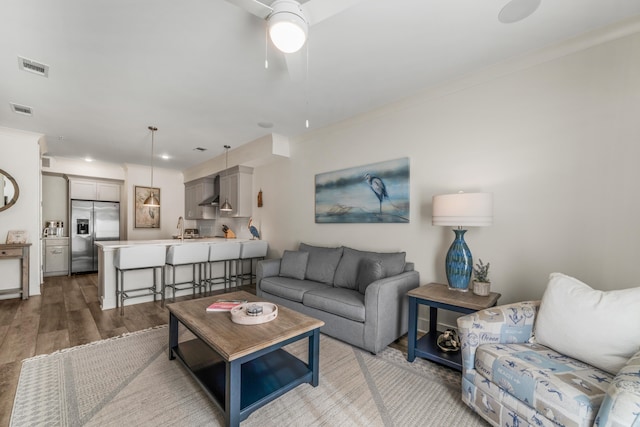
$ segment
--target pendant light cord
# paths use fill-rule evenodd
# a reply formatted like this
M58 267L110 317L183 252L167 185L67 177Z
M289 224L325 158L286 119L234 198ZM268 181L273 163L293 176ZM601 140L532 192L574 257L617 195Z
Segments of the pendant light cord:
M151 187L153 187L153 180L154 158L153 160L154 154L154 135L156 130L157 132L157 127L151 126L149 126L148 129L151 130L152 134L152 138L151 157Z

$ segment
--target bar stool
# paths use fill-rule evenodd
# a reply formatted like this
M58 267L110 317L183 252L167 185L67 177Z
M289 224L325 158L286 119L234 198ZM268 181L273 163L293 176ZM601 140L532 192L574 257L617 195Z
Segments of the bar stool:
M164 305L166 297L166 288L169 287L173 290L173 300L175 303L175 296L177 291L192 288L194 299L197 287L202 294L202 270L208 261L209 253L209 248L207 244L193 243L183 244L170 246L167 252L165 266L172 270L172 282L168 284L167 275L165 272L165 278L162 289L162 305ZM192 276L191 280L180 282L176 282L176 268L182 266L187 266L192 265ZM196 275L196 268L199 270Z
M253 260L265 259L268 249L268 242L259 240L250 240L245 242L242 242L241 247L239 263L240 272L236 276L236 287L238 278L239 278L241 286L244 285L244 281L248 279L251 285L255 276L253 273ZM244 273L244 261L249 260L250 268L248 273Z
M124 301L127 299L145 296L152 294L155 302L157 296L163 292L158 291L156 286L157 280L157 269L160 269L161 275L161 284L164 283L163 271L166 255L166 248L163 246L148 246L137 246L118 248L114 257L114 264L116 271L116 308L120 307L120 314L124 315ZM150 286L146 286L132 289L125 289L124 280L124 273L128 271L138 270L153 269L153 282ZM137 293L141 291L147 291L144 293Z
M236 264L236 272L237 270L237 263L240 257L241 247L241 242L222 242L209 244L209 259L208 257L209 274L206 280L210 292L213 285L224 283L225 292L227 289L227 283L229 283L229 288L231 288L230 282L231 278L232 264ZM223 276L214 277L214 272L213 265L222 262L224 266L224 271Z

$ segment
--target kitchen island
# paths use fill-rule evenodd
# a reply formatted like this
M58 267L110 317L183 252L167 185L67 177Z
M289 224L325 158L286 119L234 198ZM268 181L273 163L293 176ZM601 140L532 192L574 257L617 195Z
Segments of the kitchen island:
M116 273L114 265L114 256L118 248L144 245L153 246L162 246L167 247L177 245L206 244L206 245L226 242L231 241L221 237L209 238L187 239L183 241L179 239L149 240L121 241L99 241L94 243L98 248L98 292L100 300L101 309L104 310L116 308ZM142 283L151 283L153 279L152 270L135 270L126 272L126 279L127 283L132 283L138 280ZM187 266L183 268L178 267L176 274L177 281L190 280L192 268ZM153 295L127 300L125 305L129 305L139 303L153 301ZM189 289L177 293L178 296L182 294L186 295L193 292ZM244 242L249 241L249 239L231 239L235 242Z

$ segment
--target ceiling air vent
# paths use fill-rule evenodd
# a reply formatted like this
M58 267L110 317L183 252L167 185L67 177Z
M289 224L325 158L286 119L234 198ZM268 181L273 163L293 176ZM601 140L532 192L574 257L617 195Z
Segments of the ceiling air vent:
M41 166L44 167L49 168L51 163L51 159L46 157L42 157L41 160Z
M48 65L32 60L18 56L18 62L20 70L27 71L37 74L41 76L48 77L49 67Z
M203 152L207 150L206 148L201 147L197 147L192 150L197 151Z
M10 103L10 104L12 111L18 114L24 114L22 115L32 116L33 112L31 107L13 103Z

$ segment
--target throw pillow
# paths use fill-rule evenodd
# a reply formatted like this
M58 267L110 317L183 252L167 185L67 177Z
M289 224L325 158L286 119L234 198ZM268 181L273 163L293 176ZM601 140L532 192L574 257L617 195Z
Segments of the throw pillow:
M368 258L363 258L360 262L358 269L357 282L358 291L363 294L365 294L366 288L372 283L385 277L381 260Z
M308 261L309 253L301 251L291 251L285 250L281 259L279 276L286 277L300 280L304 280Z
M406 252L388 253L361 251L345 247L343 255L337 268L334 279L334 286L352 289L358 289L357 279L360 262L364 259L377 259L381 261L384 274L384 277L389 277L397 275L404 272Z
M638 351L640 344L640 287L606 292L593 289L577 279L558 273L553 273L545 290L536 319L535 332L536 341L561 353L582 361L602 370L615 375L634 353Z
M305 277L306 279L326 284L333 285L334 275L338 264L342 256L343 248L341 247L333 248L312 246L302 243L298 246L300 251L304 251L309 253L309 255Z

